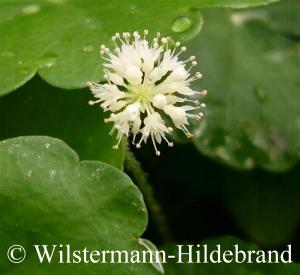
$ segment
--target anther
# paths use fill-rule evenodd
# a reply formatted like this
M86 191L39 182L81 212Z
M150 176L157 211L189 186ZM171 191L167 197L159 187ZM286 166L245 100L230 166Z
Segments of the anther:
M199 93L203 96L206 96L208 92L206 91L208 90L204 90Z
M199 72L196 72L195 75L196 78L200 79L204 76Z
M94 88L94 86L92 82L88 82L87 81L86 86L90 89Z
M162 37L164 38L161 38L161 42L164 44L165 44L169 41L168 40L166 37Z

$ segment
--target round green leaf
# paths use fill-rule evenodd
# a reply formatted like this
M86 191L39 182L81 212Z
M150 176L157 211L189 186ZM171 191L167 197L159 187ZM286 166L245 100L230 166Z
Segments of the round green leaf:
M85 87L87 81L99 81L102 76L100 65L102 61L99 54L99 48L102 43L110 44L110 38L116 32L131 31L147 29L152 33L158 31L166 35L173 33L175 39L187 39L195 35L200 29L202 21L199 12L190 10L191 5L197 1L191 0L184 3L178 0L174 3L170 1L135 1L131 0L121 1L95 1L91 0L85 1L10 1L3 0L0 3L0 67L7 68L0 71L0 94L2 95L11 91L22 85L37 72L48 82L55 86L68 89ZM192 23L186 28L172 32L172 26L178 17L185 17Z
M117 151L111 147L116 143L115 137L109 135L112 125L104 123L104 115L102 109L96 106L89 106L88 102L91 97L91 93L86 89L72 91L67 91L52 87L37 77L14 93L5 96L0 99L0 122L1 128L0 135L0 139L4 139L24 135L46 135L60 138L66 142L77 151L81 159L90 159L103 161L122 169L124 156L124 144Z
M262 5L266 5L271 3L279 1L279 0L234 0L201 0L200 4L202 8L203 7L220 7L239 8L245 8L258 6Z
M147 212L141 194L128 177L118 169L98 161L80 161L76 153L60 140L48 137L22 137L0 141L0 206L1 210L0 221L1 225L0 232L1 245L0 249L1 261L0 266L1 274L88 274L158 274L154 266L147 264L58 264L58 253L54 255L55 263L47 264L40 264L32 245L44 244L51 245L69 244L73 250L81 250L86 247L89 251L96 250L146 250L143 246L139 244L138 238L144 231L147 224ZM7 248L14 244L22 245L27 251L27 257L23 263L15 265L9 262L6 256Z
M194 126L195 145L204 154L237 168L250 169L257 165L269 170L285 170L291 167L298 161L300 154L300 108L299 101L300 46L299 41L278 32L269 26L269 23L261 19L261 11L267 12L267 8L248 11L240 11L228 12L213 10L205 12L206 25L201 34L191 44L190 52L198 53L199 61L198 70L204 73L204 80L195 82L196 89L208 88L209 94L206 101L208 106L204 120ZM289 16L288 11L285 16Z
M0 72L0 95L6 94L21 86L37 72L48 82L57 87L70 89L84 87L87 81L98 81L102 78L99 66L101 62L99 55L99 45L103 43L107 44L113 33L118 32L149 29L152 34L158 31L166 35L171 35L174 39L187 40L196 35L200 30L202 23L202 17L196 9L209 6L221 6L240 7L271 3L275 0L229 0L190 0L186 1L174 0L155 1L151 0L138 1L134 0L123 0L102 1L86 0L73 1L55 0L42 1L34 0L16 1L0 0L0 67L6 68Z

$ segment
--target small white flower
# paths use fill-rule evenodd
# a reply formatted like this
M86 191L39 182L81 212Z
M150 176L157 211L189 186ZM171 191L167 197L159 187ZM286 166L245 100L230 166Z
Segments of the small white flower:
M170 37L161 37L159 33L152 40L150 44L147 40L148 31L146 29L142 38L137 31L132 34L126 32L121 35L117 33L111 38L114 45L114 53L103 44L100 49L100 53L105 61L104 66L104 76L108 83L100 84L89 82L88 85L97 100L88 102L92 105L99 103L103 110L111 113L105 122L114 122L111 134L117 130L117 144L113 147L117 149L123 137L128 137L132 132L133 136L133 143L138 148L150 138L155 149L156 154L161 155L155 144L165 140L170 147L174 144L168 140L167 136L172 133L173 127L167 126L163 116L169 116L175 127L183 131L189 137L193 136L187 128L189 118L202 119L203 113L194 111L205 107L204 103L200 104L198 100L190 99L186 97L205 96L207 93L206 89L200 92L191 89L190 83L203 77L199 71L192 75L190 71L197 63L194 56L184 61L179 60L180 54L186 51L186 47L180 47L180 42L175 43L174 49L169 49ZM135 143L137 135L140 135L139 141Z

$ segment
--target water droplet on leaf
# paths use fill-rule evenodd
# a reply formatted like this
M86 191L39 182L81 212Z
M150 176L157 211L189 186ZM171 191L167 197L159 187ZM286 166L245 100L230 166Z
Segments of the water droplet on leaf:
M53 179L54 178L56 174L56 170L53 169L49 171L49 175L50 179Z
M257 88L254 89L254 94L257 99L262 103L266 101L267 99L267 94L266 90L257 87Z
M22 11L25 15L26 14L34 14L39 12L40 10L40 6L35 4L30 5L26 6L22 9Z
M4 51L1 53L1 57L14 57L15 55L16 54L10 51Z
M223 160L229 161L230 159L230 155L226 148L227 147L225 147L220 146L216 148L215 150L216 156L217 154L219 158L220 157Z
M139 8L135 5L131 5L133 6L130 6L130 13L133 14L137 14L139 12Z
M253 159L249 157L250 158L246 158L244 162L244 164L245 168L250 169L252 169L253 168L255 164Z
M190 18L183 16L179 16L181 17L176 18L174 22L173 23L172 27L172 31L178 33L186 31L192 26L192 22Z
M56 63L58 59L58 56L55 54L48 54L43 56L39 59L40 66L39 64L40 69L41 68L52 68Z
M47 150L50 146L50 144L48 143L47 144L46 142L45 147Z
M93 45L86 45L88 46L84 46L83 49L84 52L92 52L94 49Z

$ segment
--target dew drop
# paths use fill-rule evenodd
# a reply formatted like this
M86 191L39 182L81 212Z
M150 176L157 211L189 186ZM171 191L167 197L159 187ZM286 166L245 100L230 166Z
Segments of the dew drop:
M266 90L265 90L261 88L255 88L254 90L254 94L257 99L262 103L266 101L267 99L267 94Z
M93 45L86 45L88 46L84 46L83 49L84 52L92 52L94 49Z
M56 174L56 170L53 169L49 171L49 175L50 179L53 179L54 178Z
M10 58L16 56L14 55L16 54L11 51L4 51L1 53L1 57L9 57Z
M222 159L226 161L229 161L230 160L230 156L229 153L225 147L220 146L216 148L215 151L216 155Z
M267 59L271 62L276 63L282 63L288 56L288 54L282 50L277 49L273 49L269 51L266 54Z
M49 149L50 145L49 143L46 143L45 146L46 149Z
M252 169L253 168L255 164L253 159L249 157L247 158L246 158L244 162L244 166L248 169Z
M23 13L28 15L33 14L35 14L39 12L40 10L40 6L33 4L34 5L29 5L23 8L22 11Z
M48 54L43 56L39 59L40 66L39 64L40 69L41 68L52 68L56 63L58 59L58 56L55 54Z
M172 31L178 33L186 31L192 26L192 22L191 19L185 16L181 16L177 18L176 18L173 23L171 29L172 27Z
M84 21L88 28L90 28L92 30L100 30L102 29L102 25L103 25L101 21L98 21L100 20L94 17L89 17L84 20Z
M136 5L132 5L131 7L130 5L130 14L136 14L140 11L138 7Z

